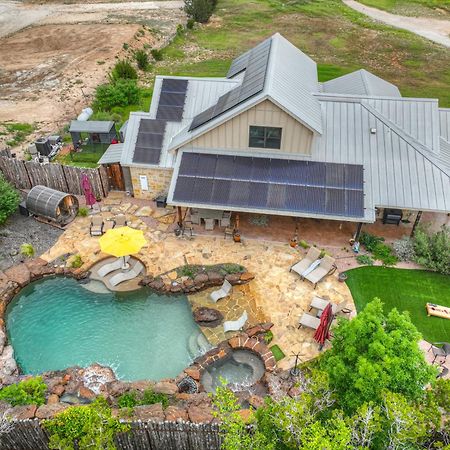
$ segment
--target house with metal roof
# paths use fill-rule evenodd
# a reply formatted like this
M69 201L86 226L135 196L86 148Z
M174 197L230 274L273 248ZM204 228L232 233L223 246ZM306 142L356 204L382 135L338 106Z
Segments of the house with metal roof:
M418 211L450 212L450 110L440 108L436 99L403 98L397 87L365 70L360 70L323 83L319 83L316 63L278 33L233 60L226 78L156 77L150 112L131 113L119 162L128 178L127 187L135 196L152 199L167 192L168 203L175 206L370 223L376 221L376 211L383 208Z

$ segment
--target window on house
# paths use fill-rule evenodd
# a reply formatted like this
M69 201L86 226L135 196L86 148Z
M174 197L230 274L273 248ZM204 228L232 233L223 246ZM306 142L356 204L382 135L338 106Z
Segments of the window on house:
M272 127L250 126L249 137L249 147L267 148L274 149L280 149L281 145L281 138L282 128Z

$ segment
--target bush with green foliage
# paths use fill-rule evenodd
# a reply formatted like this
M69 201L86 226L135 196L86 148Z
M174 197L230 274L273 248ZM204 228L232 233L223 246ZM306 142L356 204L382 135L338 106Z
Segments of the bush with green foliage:
M141 50L137 50L134 54L135 59L140 70L147 70L149 64L148 57L147 53L144 50L140 49Z
M32 244L25 243L21 245L20 250L21 255L26 256L24 257L32 258L35 254L35 250Z
M191 17L195 22L204 23L208 22L215 8L216 2L212 0L184 0L184 10L190 19Z
M193 29L195 24L195 20L191 18L189 18L186 25L187 29Z
M128 50L129 48L129 44L127 43L123 43L123 46L122 46L124 50Z
M16 211L18 206L20 202L20 196L18 193L9 182L8 183L0 171L0 225L6 222L7 218Z
M414 246L414 242L409 236L404 236L402 239L394 241L393 245L393 249L395 254L400 261L410 261L414 260L415 256Z
M87 217L89 212L88 208L86 207L80 207L78 210L78 211L77 215L81 217Z
M310 247L310 245L304 240L300 240L298 243L298 245L304 249L309 249Z
M5 387L0 390L0 401L4 401L14 406L34 404L39 406L45 404L45 394L47 387L41 377L33 377L15 384L10 385Z
M398 258L394 255L391 247L387 245L382 243L375 244L375 248L372 253L373 254L373 258L382 262L384 266L393 266L398 262Z
M365 265L373 265L374 262L372 258L368 255L359 255L356 258L356 262L357 260L358 264Z
M70 261L70 267L73 268L79 268L83 265L83 261L82 260L81 255L77 254L73 256Z
M115 65L112 70L110 75L110 79L113 83L119 80L137 80L138 76L135 69L128 60L119 60Z
M96 88L96 96L93 105L95 110L108 111L117 106L126 106L139 103L141 92L135 80L128 80L120 79L115 82L101 85Z
M429 233L426 228L420 228L416 230L414 237L414 241L415 261L425 267L443 274L450 275L450 227L443 225L440 231L433 233Z
M272 331L270 330L269 330L264 333L264 340L266 344L268 344L273 340L274 336Z
M353 412L365 402L381 403L384 391L402 394L407 400L416 401L423 397L424 387L436 377L436 370L425 362L422 352L417 345L421 336L406 313L400 313L394 308L386 316L383 312L383 305L379 299L374 299L352 321L344 320L333 330L333 347L322 356L321 367L329 376L330 386L336 394L338 404L344 411Z
M150 388L145 390L141 393L137 391L130 391L123 394L118 398L118 404L119 408L133 408L136 406L147 405L161 403L164 409L169 405L169 399L167 395L162 393L156 393Z
M111 410L106 400L102 397L97 397L95 401L89 405L85 406L74 406L70 407L58 414L54 418L43 421L43 425L50 435L49 446L50 449L79 450L111 450L115 448L114 437L117 433L129 431L130 425L120 423L119 419L112 417Z
M152 49L151 52L151 54L154 60L157 61L162 61L163 59L163 54L162 50L158 49Z
M362 232L359 240L360 244L364 246L365 247L367 251L372 252L374 251L377 244L384 242L384 238L383 237L379 237L372 234L366 232Z
M227 273L228 274L232 274L241 273L244 271L244 267L238 264L230 263L226 263L221 265L221 269Z

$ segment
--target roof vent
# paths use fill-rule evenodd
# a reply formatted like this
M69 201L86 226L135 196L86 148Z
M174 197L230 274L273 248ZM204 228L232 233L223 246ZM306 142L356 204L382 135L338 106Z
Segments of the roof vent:
M372 134L376 134L377 130L376 128L370 128L370 133Z

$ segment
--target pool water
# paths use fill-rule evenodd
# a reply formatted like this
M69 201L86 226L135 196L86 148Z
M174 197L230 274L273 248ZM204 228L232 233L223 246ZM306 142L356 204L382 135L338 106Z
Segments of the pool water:
M46 371L63 369L75 365L85 367L95 362L111 367L119 379L128 380L149 379L156 380L176 376L201 353L197 342L202 342L200 329L193 320L190 306L186 296L162 296L144 288L131 292L123 293L104 291L94 292L85 288L74 279L61 277L52 277L32 283L22 290L8 306L6 320L8 337L13 346L17 363L25 374L35 374Z

